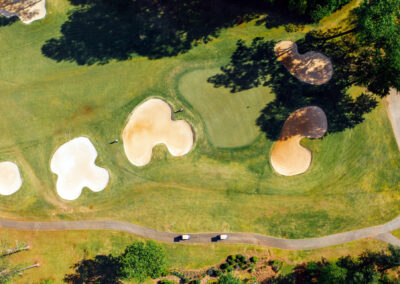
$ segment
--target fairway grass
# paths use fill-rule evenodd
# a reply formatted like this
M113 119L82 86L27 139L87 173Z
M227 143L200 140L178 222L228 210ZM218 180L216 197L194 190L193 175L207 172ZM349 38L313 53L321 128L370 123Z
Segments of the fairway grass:
M302 144L316 154L307 173L292 177L281 177L273 171L268 158L274 141L268 140L255 124L261 108L275 96L265 88L254 89L234 95L224 88L216 89L205 81L208 77L218 72L218 67L228 63L239 39L249 40L259 36L271 40L297 40L305 33L286 33L283 27L268 29L255 21L222 31L219 37L206 44L200 44L185 54L154 60L134 56L131 60L110 62L104 65L80 66L73 62L57 62L41 55L41 46L49 39L59 37L60 29L70 8L66 0L49 1L47 18L28 25L18 22L6 27L0 27L0 77L0 134L0 155L2 160L13 161L18 165L24 184L14 195L0 197L0 217L18 220L79 220L108 219L131 222L163 231L186 232L252 232L288 238L315 237L380 224L395 218L400 212L400 195L398 191L400 156L385 109L381 104L354 128L337 133L329 133L321 140L303 139ZM196 138L193 149L183 157L172 157L164 145L154 147L151 163L142 168L134 167L126 157L122 143L110 145L111 140L120 139L129 114L140 102L150 97L164 98L175 109L184 108L183 112L174 115L174 119L187 121L193 128ZM109 171L110 179L106 189L96 193L86 190L74 201L63 200L56 193L57 176L50 171L50 159L59 145L80 136L88 137L99 153L95 164ZM310 30L313 26L306 26L305 31Z

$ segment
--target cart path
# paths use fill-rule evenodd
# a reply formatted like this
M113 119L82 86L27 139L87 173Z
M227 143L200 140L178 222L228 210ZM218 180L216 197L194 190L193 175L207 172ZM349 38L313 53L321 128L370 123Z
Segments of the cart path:
M222 243L241 244L248 244L261 245L275 248L296 250L301 249L314 249L336 245L367 238L372 238L386 242L396 246L400 246L400 240L393 236L390 232L400 228L400 216L395 219L385 224L326 236L318 238L302 239L285 239L252 233L227 233L230 237ZM146 238L164 242L174 242L174 239L182 233L176 233L162 232L130 223L124 222L107 220L101 221L66 221L44 222L14 221L10 220L0 219L0 228L36 231L82 230L111 230L130 233L136 235ZM211 243L215 237L222 233L197 233L191 234L191 239L183 242L185 243Z

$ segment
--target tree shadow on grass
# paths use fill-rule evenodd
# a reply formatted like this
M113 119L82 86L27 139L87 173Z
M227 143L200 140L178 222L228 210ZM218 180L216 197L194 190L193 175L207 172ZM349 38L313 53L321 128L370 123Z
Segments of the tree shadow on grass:
M112 284L117 283L122 283L119 279L119 275L120 265L117 258L110 255L98 255L93 259L84 259L71 267L76 271L72 274L69 274L64 277L64 282L67 283L77 284L86 283Z
M268 139L274 140L278 139L280 132L285 121L292 112L304 106L316 105L323 109L328 119L328 133L339 132L347 128L352 128L363 121L364 115L376 107L377 103L375 96L368 93L363 93L356 97L349 96L348 91L355 81L353 68L356 60L353 51L357 49L357 44L352 42L351 37L338 40L330 39L327 33L308 33L305 38L297 42L300 54L309 51L315 51L323 53L331 59L334 69L333 77L328 83L318 86L304 83L292 76L282 64L275 59L274 48L276 42L263 40L262 38L257 38L248 46L242 41L237 41L237 48L231 58L231 62L227 65L220 68L222 72L209 78L208 82L213 83L215 87L222 87L229 88L233 93L260 86L268 86L276 96L275 100L267 104L261 113L256 123L266 135Z
M0 27L6 26L10 25L14 23L18 20L18 17L14 16L9 18L0 15Z
M62 37L49 39L42 47L42 54L57 61L74 61L81 65L85 64L89 65L95 63L104 64L113 59L118 60L125 60L131 58L135 54L153 59L176 55L187 51L198 42L206 42L217 36L221 28L233 26L254 17L264 6L259 1L251 0L244 3L239 0L186 0L112 0L69 0L76 7L61 28Z

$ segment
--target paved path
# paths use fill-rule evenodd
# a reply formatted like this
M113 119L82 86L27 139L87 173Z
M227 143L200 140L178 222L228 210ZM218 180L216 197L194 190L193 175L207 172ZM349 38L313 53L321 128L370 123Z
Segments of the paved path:
M391 122L394 133L399 149L400 151L400 93L396 90L391 88L389 96L387 96L386 105L389 118Z
M228 243L253 244L284 249L315 249L345 243L366 238L374 238L400 247L400 240L392 235L391 231L400 228L400 216L386 224L366 228L358 230L341 233L318 238L304 239L285 239L251 233L227 233L230 238L219 242ZM143 237L164 242L173 242L182 233L174 233L162 232L136 225L131 223L115 221L73 221L39 222L15 221L0 219L0 228L37 231L74 230L110 230L126 232ZM191 235L191 239L184 243L209 243L213 242L215 237L222 233L197 233Z

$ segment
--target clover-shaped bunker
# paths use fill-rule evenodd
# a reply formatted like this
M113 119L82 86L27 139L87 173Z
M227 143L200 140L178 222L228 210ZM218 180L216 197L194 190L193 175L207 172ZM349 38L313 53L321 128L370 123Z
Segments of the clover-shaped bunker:
M301 108L293 112L285 122L282 129L280 136L273 149L271 155L271 164L275 171L282 175L289 176L300 174L305 172L310 167L312 159L312 152L300 145L301 139L305 137L312 138L321 138L326 132L328 127L326 115L322 109L316 106L310 106Z
M4 16L10 18L8 17L18 16L23 23L28 24L36 20L44 18L46 14L45 0L2 0L0 3L0 14Z
M126 126L123 131L123 140L125 153L130 162L136 166L143 166L147 164L151 161L153 147L162 143L166 145L170 153L174 156L181 156L187 154L193 146L194 142L194 136L192 128L187 122L182 120L174 121L172 118L172 109L170 105L161 99L150 99L141 104L134 109L129 118Z
M315 85L320 85L328 82L332 78L333 72L333 67L329 58L321 53L313 51L306 52L305 54L299 54L298 51L297 44L291 41L282 41L277 43L274 49L278 61L281 61L291 74L296 77L301 81Z
M1 162L0 165L0 194L3 195L10 195L18 191L22 184L22 181L18 167L15 163L10 162L6 161L7 162Z
M78 137L60 146L54 154L51 161L51 169L58 177L56 186L57 188L57 192L61 198L68 200L73 200L79 197L84 187L89 187L93 192L98 192L104 189L108 183L109 179L109 174L106 169L96 166L95 162L97 155L97 151L89 139L85 137Z

